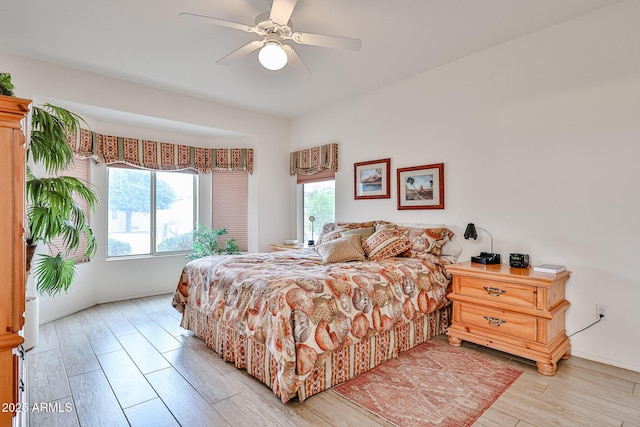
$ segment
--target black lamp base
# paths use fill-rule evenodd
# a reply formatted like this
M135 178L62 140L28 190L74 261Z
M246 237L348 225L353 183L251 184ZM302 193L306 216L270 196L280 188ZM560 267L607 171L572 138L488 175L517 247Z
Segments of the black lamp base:
M471 257L472 262L478 263L486 265L491 264L500 264L501 262L500 254L494 253L481 252L480 255Z

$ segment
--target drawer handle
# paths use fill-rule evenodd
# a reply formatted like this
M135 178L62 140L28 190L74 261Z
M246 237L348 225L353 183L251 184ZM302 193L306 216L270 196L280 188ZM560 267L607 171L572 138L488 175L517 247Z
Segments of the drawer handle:
M507 323L507 322L501 319L495 317L483 316L488 322L490 326L498 327L503 324Z
M484 288L490 296L495 296L495 297L499 296L503 293L506 293L506 290L494 287L489 287L485 286Z

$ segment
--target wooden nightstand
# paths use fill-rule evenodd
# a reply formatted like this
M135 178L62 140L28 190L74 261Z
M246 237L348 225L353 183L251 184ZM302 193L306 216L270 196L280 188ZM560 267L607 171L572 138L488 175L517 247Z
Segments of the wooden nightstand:
M294 245L274 244L269 245L272 251L273 252L284 251L295 250L299 250L308 247L308 246L302 243L299 243Z
M446 266L446 271L452 275L452 291L448 296L453 302L453 312L452 323L447 332L449 343L454 346L460 346L463 340L493 348L536 361L539 373L550 376L555 375L559 358L567 359L570 355L570 342L566 335L564 315L570 304L565 299L565 283L571 272L565 271L557 274L539 273L530 268L512 268L507 265L485 265L467 262Z

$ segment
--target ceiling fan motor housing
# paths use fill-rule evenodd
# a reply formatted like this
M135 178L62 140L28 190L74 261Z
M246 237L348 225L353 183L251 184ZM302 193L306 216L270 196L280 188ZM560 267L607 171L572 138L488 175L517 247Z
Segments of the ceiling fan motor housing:
M256 33L263 36L267 35L271 33L276 33L283 37L291 37L293 30L293 24L291 20L285 25L272 21L269 17L269 12L265 12L257 16L255 20L255 26L254 26Z

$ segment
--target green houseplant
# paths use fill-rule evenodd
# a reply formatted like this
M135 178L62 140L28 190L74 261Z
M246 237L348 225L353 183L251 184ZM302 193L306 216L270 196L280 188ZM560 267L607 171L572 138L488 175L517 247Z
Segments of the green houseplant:
M201 258L207 256L226 254L236 254L240 253L240 249L233 238L227 239L222 246L219 242L220 237L228 233L227 228L212 229L201 224L199 224L198 229L193 231L193 237L192 252L187 255L187 259L191 260Z
M86 240L83 258L88 259L96 252L96 240L85 213L73 197L85 200L91 211L98 205L99 197L86 183L74 177L59 175L73 166L73 152L67 140L67 135L79 132L82 119L77 115L61 107L46 104L42 107L32 106L30 142L27 149L27 177L26 188L27 210L27 272L30 271L36 246L41 243L48 247L48 253L39 254L34 271L37 293L54 296L68 290L75 276L76 268L75 261L70 255L80 247L82 235ZM48 176L38 177L33 173L30 164L43 168Z
M0 95L10 96L14 96L14 95L13 91L14 87L11 81L11 74L7 73L0 72Z

